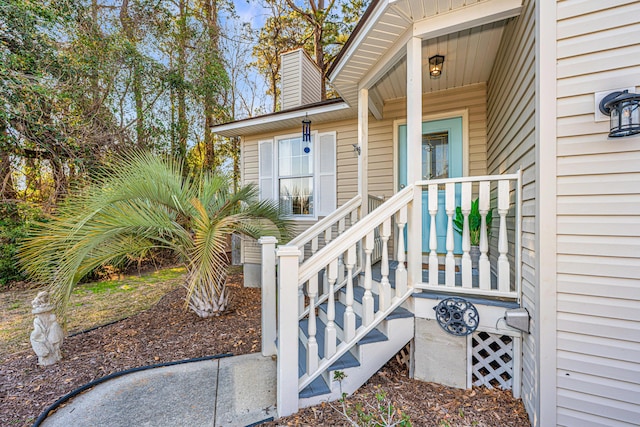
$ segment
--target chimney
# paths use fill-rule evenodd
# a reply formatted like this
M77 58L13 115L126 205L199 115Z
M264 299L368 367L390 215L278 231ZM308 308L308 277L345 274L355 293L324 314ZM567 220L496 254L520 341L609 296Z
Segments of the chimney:
M304 50L301 48L281 54L281 109L286 110L321 101L321 82L322 76L320 71L316 65Z

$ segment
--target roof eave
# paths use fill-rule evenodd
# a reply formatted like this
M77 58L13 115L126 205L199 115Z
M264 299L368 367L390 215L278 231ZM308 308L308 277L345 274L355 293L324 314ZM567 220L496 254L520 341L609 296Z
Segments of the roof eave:
M292 124L291 120L300 119L306 116L313 118L319 119L325 114L341 112L352 109L346 102L339 98L313 103L286 110L251 118L243 119L223 124L212 126L211 130L216 134L227 137L243 136L260 133L269 130L290 128Z

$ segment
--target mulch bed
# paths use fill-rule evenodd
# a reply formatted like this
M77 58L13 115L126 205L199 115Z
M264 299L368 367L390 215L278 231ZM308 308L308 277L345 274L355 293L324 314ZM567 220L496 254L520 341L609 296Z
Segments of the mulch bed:
M241 287L242 275L230 275L228 288L232 299L228 312L218 317L203 319L184 309L184 289L178 289L168 294L154 307L122 321L65 339L63 346L64 359L55 365L43 368L37 365L37 357L29 350L10 355L0 367L0 425L30 426L42 412L59 398L84 384L115 372L137 367L224 353L243 354L260 351L260 290ZM396 407L407 413L415 426L528 426L529 422L521 402L512 398L510 392L495 391L483 389L459 390L409 379L405 370L392 360L348 401L351 406L358 401L373 402L372 397L381 386ZM304 410L295 415L266 425L349 425L341 412L326 404Z

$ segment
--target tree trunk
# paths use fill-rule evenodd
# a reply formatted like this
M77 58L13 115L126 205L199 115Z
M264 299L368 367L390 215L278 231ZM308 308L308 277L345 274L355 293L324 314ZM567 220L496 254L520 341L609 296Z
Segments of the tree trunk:
M136 117L136 143L139 148L147 148L144 127L144 106L142 82L142 70L138 58L129 58L133 61L132 70L132 87L134 98ZM135 34L133 21L129 14L129 0L123 0L119 17L125 36L133 48L137 51L137 40Z
M216 64L219 60L219 49L218 45L219 31L217 19L217 0L204 0L204 10L205 15L203 20L206 26L208 39L205 57L205 78L207 82L212 83L213 82ZM216 100L214 88L207 84L204 99L204 110L205 118L204 139L205 153L203 167L208 170L214 170L216 165L215 139L211 128L215 123L215 114Z
M16 199L16 192L13 177L11 165L11 161L10 157L8 153L4 151L0 151L0 198L3 200L12 200Z
M186 102L186 56L188 39L187 26L187 0L179 0L179 7L178 32L178 38L177 42L178 48L178 62L177 66L179 81L177 87L176 94L178 106L177 111L178 118L177 133L177 140L178 140L176 156L183 161L186 159L186 153L188 134L187 109Z

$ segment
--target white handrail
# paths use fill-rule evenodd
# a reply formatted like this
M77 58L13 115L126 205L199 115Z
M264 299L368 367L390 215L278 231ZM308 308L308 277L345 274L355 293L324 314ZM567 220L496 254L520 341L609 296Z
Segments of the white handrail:
M328 244L307 260L300 266L298 283L303 283L339 256L349 247L355 244L359 241L368 233L381 224L383 220L389 217L398 211L402 206L407 204L413 200L413 186L411 184L397 193L381 206L358 222L358 226L350 228L342 234L339 240L335 240Z
M335 211L321 220L289 242L287 245L294 246L301 248L312 239L320 234L358 207L361 205L362 197L358 194Z
M481 176L474 176L451 178L436 179L430 180L417 181L414 185L423 187L430 185L435 185L451 183L476 182L485 181L512 180L516 180L520 178L520 173L515 173L513 174L487 175Z

